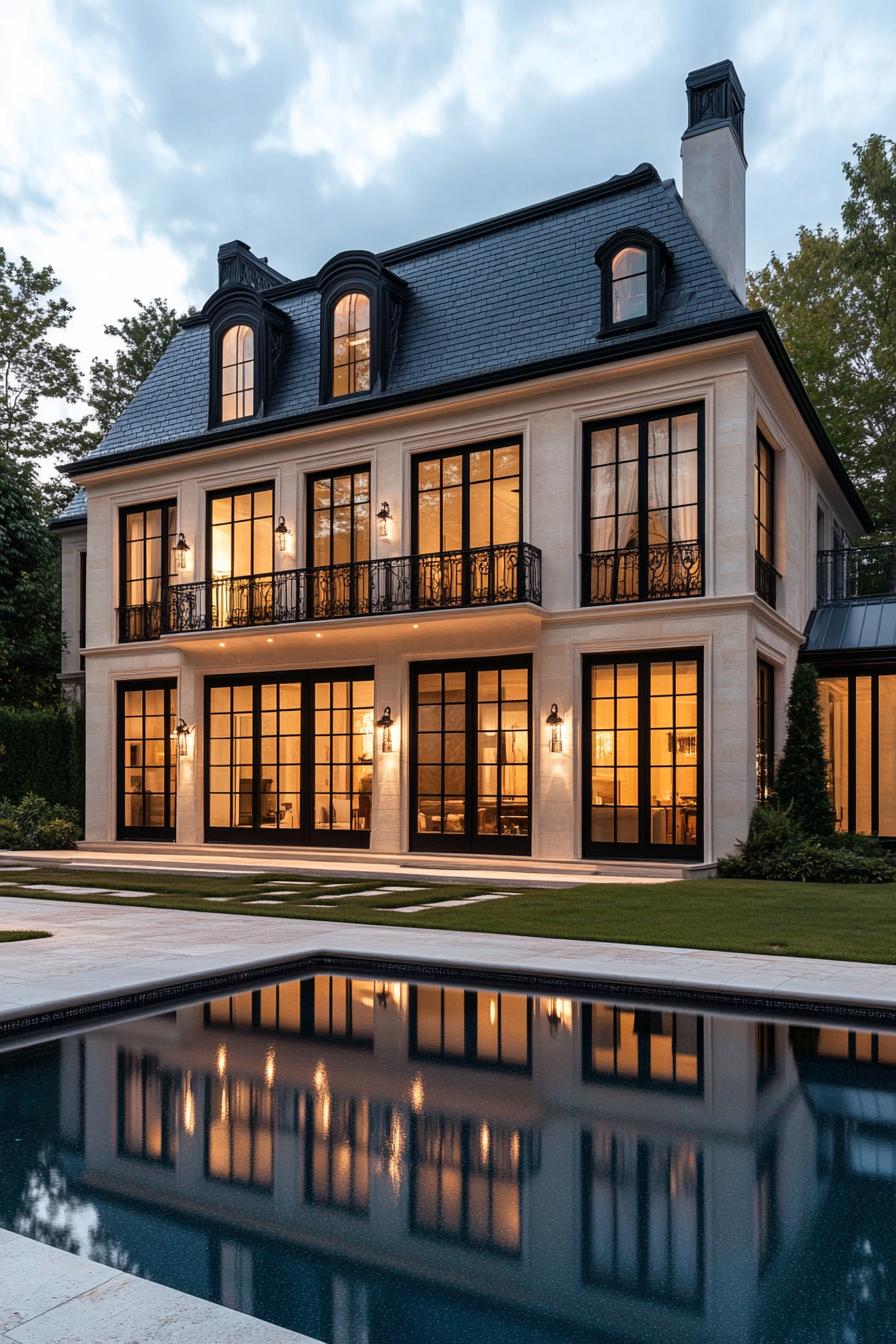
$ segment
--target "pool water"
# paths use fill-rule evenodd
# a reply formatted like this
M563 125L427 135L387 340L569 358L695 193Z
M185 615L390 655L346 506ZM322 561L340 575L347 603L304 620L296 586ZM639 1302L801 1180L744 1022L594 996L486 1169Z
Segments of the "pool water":
M896 1034L822 1022L776 1023L634 1002L582 1001L499 990L322 975L241 992L0 1054L0 1226L335 1344L556 1344L568 1340L863 1344L896 1339Z

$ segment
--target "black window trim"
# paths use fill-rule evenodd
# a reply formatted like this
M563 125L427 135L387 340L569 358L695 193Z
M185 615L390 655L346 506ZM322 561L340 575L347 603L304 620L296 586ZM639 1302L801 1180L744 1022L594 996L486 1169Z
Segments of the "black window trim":
M459 455L462 459L462 473L461 550L470 551L470 460L473 453L478 451L493 450L504 447L516 447L519 455L518 542L509 544L523 545L524 539L524 476L525 452L522 434L513 433L506 436L486 440L457 444L431 450L424 449L411 455L411 552L414 557L420 556L419 543L419 470L422 463ZM441 555L442 551L421 553Z
M119 679L116 683L116 836L118 840L135 839L144 839L173 842L176 838L176 811L177 789L172 800L169 788L170 773L174 748L169 733L165 734L165 757L164 766L166 786L166 825L162 827L131 827L124 824L124 775L126 767L124 760L124 718L125 695L129 691L141 691L161 689L168 692L168 708L166 717L177 717L178 678L154 678Z
M684 1096L703 1097L705 1088L704 1073L704 1019L703 1014L665 1010L657 1012L624 1004L590 1001L580 1004L581 1036L581 1080L586 1083L661 1093L672 1093ZM643 1019L661 1015L663 1011L669 1012L673 1020L673 1044L677 1033L677 1019L682 1016L697 1017L697 1078L695 1082L651 1078L644 1057L642 1036L653 1035L649 1028L645 1031ZM639 1074L629 1076L595 1070L591 1060L594 1024L592 1010L596 1007L612 1007L615 1033L619 1013L632 1010L636 1019L636 1033L639 1037Z
M389 270L376 255L367 251L360 250L343 252L332 258L316 276L316 287L320 294L319 362L320 366L319 401L321 406L361 402L385 390L396 349L400 319L408 288L406 282ZM335 306L341 298L350 293L366 294L370 304L369 388L365 390L336 395L333 390L333 321Z
M169 511L174 508L177 521L178 501L176 496L121 506L118 511L118 608L119 614L117 635L119 642L136 642L127 638L127 613L129 606L127 599L127 519L134 514L145 514L154 509L161 510L162 572L160 576L160 614L164 610L171 583L171 553L174 542L169 525ZM154 638L144 633L143 639ZM178 530L176 521L174 531ZM144 608L149 604L143 603Z
M627 227L616 232L595 251L594 259L600 269L601 281L601 325L599 335L614 335L655 325L663 299L673 255L661 240L647 231L636 227ZM643 315L614 323L612 315L613 282L612 267L615 256L627 247L636 247L646 252L647 285L647 312Z
M267 415L276 377L285 352L291 323L286 314L249 286L226 286L215 293L202 310L201 316L209 326L209 399L208 422L209 428L227 431L234 427L244 426ZM222 348L224 335L231 327L246 325L253 331L254 378L252 414L227 420L222 419Z
M305 542L306 564L308 569L335 567L329 562L324 566L316 566L313 554L315 537L313 524L315 512L314 503L314 484L323 480L332 480L336 477L348 475L352 478L352 508L354 504L354 479L357 474L366 472L368 476L368 492L370 553L366 561L373 561L373 548L375 517L373 506L372 483L373 476L371 461L367 460L347 465L316 470L305 474L306 511L306 535ZM351 565L364 562L358 561L355 550L354 514L351 538ZM340 564L335 568L344 568Z
M212 504L219 499L232 498L244 494L253 494L270 489L272 497L271 515L272 519L272 531L270 565L268 570L256 570L251 575L240 575L232 574L228 577L234 580L261 576L274 573L275 567L275 547L274 526L278 516L277 505L277 483L271 479L213 489L205 492L205 536L204 553L205 579L207 584L211 584L213 580L212 551L213 540L212 519ZM252 549L254 562L254 534Z
M407 1050L408 1058L412 1060L488 1072L508 1073L530 1076L532 1072L534 1003L531 995L515 995L505 990L472 990L462 989L464 1018L464 1050L462 1055L447 1053L444 1047L444 997L446 988L462 988L450 985L426 984L421 987L439 990L441 999L443 1047L438 1051L428 1050L418 1045L418 992L421 986L415 983L408 986L408 1019ZM502 997L525 997L527 1021L527 1054L525 1063L507 1062L501 1059L483 1059L478 1054L478 997L479 993L493 993L500 1003Z
M706 749L704 729L704 647L689 646L586 653L582 660L582 743L581 770L582 792L582 856L591 859L647 859L658 861L702 863L704 858ZM697 740L698 745L696 841L694 845L660 845L649 842L650 788L649 770L650 712L649 680L644 677L652 662L695 660L697 667ZM590 673L593 666L623 663L636 663L639 668L638 755L639 840L634 845L591 841L591 700Z

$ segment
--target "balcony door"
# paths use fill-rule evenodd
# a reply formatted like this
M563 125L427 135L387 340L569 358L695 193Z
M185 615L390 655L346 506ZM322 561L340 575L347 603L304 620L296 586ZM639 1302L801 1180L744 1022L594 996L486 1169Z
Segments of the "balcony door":
M522 536L522 448L518 440L442 451L413 458L412 548L415 556L416 604L420 607L449 607L512 600L519 595L520 577L519 546Z
M119 640L125 642L159 638L162 631L162 615L169 586L176 574L173 545L176 534L176 501L168 500L157 503L145 504L121 510L119 517L119 566L120 588L119 611Z
M321 473L308 479L308 564L310 571L308 593L309 615L317 617L349 616L368 612L370 605L370 467L365 465L333 473Z
M119 839L142 839L171 840L175 839L176 779L176 745L173 737L176 720L176 682L169 680L118 683L118 706L117 834Z
M526 657L419 664L411 666L410 847L414 850L529 854L531 847L530 660Z
M372 668L353 669L339 672L288 673L206 679L206 840L301 845L368 846L370 839L374 738L374 688Z
M274 495L273 484L269 482L240 489L214 492L208 496L206 573L209 580L208 619L213 628L259 624L275 619L275 582L273 574L273 503Z
M583 604L587 605L692 596L703 593L703 408L699 406L586 426L584 466Z

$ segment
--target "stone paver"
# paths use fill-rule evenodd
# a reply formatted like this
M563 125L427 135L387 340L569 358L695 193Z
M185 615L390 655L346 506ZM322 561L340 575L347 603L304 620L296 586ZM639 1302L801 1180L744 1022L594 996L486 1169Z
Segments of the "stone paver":
M50 930L53 938L0 944L0 1020L106 996L240 969L257 968L318 953L377 956L441 965L520 971L534 975L555 973L639 986L716 993L748 993L834 1005L896 1008L896 966L802 958L442 930L405 928L227 914L211 911L179 911L52 901L1 895L0 927Z
M18 1344L315 1344L309 1338L164 1286L0 1230L0 1339Z

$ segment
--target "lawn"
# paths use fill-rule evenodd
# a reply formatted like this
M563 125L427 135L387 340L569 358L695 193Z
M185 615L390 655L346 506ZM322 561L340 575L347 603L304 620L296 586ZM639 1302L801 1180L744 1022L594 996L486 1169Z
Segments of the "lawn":
M51 936L48 932L44 931L20 930L6 930L0 929L0 943L20 941L39 938L45 938Z
M438 908L441 901L496 889L481 884L427 885L415 878L340 881L335 877L320 878L281 898L269 894L301 879L270 874L229 878L60 869L38 869L14 879L17 884L37 882L110 887L154 893L136 898L52 894L29 891L5 878L2 894L115 904L272 916L608 941L896 963L896 884L862 886L734 881L712 879L655 885L587 884L565 889L525 889L505 899L463 907ZM412 914L394 912L394 906L425 903L432 908ZM392 893L378 889L399 883L420 889ZM257 900L276 902L257 906Z

